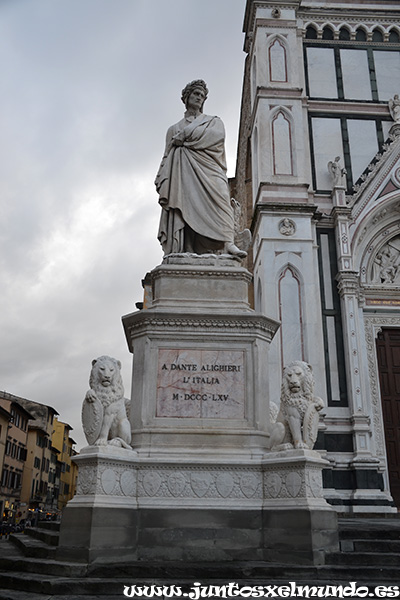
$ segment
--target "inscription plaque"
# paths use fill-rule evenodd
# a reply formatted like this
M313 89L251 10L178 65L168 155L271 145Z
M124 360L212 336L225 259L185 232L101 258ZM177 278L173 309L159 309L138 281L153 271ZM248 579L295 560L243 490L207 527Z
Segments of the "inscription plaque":
M158 358L157 403L156 417L203 418L244 418L245 396L245 378L244 351L184 349L159 349Z

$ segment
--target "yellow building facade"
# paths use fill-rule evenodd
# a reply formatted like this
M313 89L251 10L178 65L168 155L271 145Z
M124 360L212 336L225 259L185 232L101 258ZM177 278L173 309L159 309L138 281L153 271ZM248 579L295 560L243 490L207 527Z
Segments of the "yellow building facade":
M72 461L72 457L77 453L74 449L75 442L70 436L71 426L61 421L56 417L53 423L53 430L52 441L53 447L59 451L58 458L60 465L60 483L58 501L58 509L62 510L69 500L74 496L76 488L77 472L77 466Z

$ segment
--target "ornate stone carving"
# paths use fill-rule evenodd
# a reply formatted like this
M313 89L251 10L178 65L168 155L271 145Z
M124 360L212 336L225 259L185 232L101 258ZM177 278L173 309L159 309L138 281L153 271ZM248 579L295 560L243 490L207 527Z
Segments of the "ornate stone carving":
M389 241L380 248L375 257L372 268L371 277L371 282L386 285L400 285L400 236L397 236Z
M278 468L266 473L264 484L264 494L267 499L285 498L292 499L301 497L306 498L306 490L304 469L295 470L293 467L282 468Z
M276 498L279 496L282 488L282 477L278 474L273 472L266 475L265 482L266 497Z
M86 495L95 494L96 490L97 473L94 467L89 465L82 465L79 469L78 479L77 484L77 495Z
M144 475L142 484L145 492L148 496L155 496L158 492L161 486L162 482L162 478L158 473L153 471L149 471Z
M337 187L346 187L346 177L347 173L346 169L340 166L340 159L338 155L334 160L329 162L327 166L332 180L333 189Z
M249 474L245 474L241 476L240 481L240 487L244 495L248 498L250 498L254 496L257 490L259 482L254 474L250 473Z
M316 499L323 499L321 468L322 464L317 452L291 450L287 452L279 452L269 460L250 467L241 465L208 465L174 467L165 464L155 465L142 465L136 459L131 463L121 457L114 459L99 455L88 457L83 454L79 456L80 463L77 498L86 496L85 503L90 502L88 496L97 497L103 501L123 503L125 497L130 502L134 499L143 504L163 506L178 499L188 506L219 506L234 505L238 501L242 507L260 504L264 500L281 499L285 501Z
M269 319L253 315L243 315L240 319L235 317L227 318L226 315L220 317L217 315L207 317L191 315L190 317L180 316L151 315L143 310L140 314L140 319L133 320L125 325L128 340L141 331L155 328L165 330L189 330L194 329L199 331L204 328L207 332L215 332L216 334L228 332L233 334L236 330L239 333L250 330L257 330L271 339L278 328L278 323Z
M376 454L382 461L386 455L385 448L382 413L381 400L376 355L376 332L382 327L400 327L400 316L382 316L372 317L365 315L365 333L368 363L369 383L372 402L372 422L376 447Z
M322 399L314 396L314 380L311 366L302 361L294 361L284 369L281 393L281 403L278 416L274 422L273 415L276 410L271 410L272 416L271 447L280 450L286 450L292 448L307 448L312 449L317 438L319 418L319 411L325 406Z
M287 237L294 235L296 228L294 221L288 218L283 218L285 219L281 220L278 226L279 231L282 235L289 236Z
M145 467L139 468L138 487L138 496L156 498L177 498L194 499L199 498L219 500L230 499L241 499L245 501L262 497L262 477L260 468L253 470L245 469L238 467L199 467L195 469L190 467L182 468L178 471L161 466L147 471Z
M132 470L125 470L121 472L120 481L120 485L123 495L128 496L136 496L136 473Z
M108 356L102 356L97 359L93 360L89 383L90 388L85 397L82 408L82 424L89 445L103 446L108 444L114 446L130 449L131 435L131 428L128 416L131 401L124 397L124 389L120 372L121 363L117 360Z
M399 95L395 94L393 99L390 99L388 103L390 113L392 118L395 122L400 124L400 102Z
M220 473L217 477L215 482L216 488L219 494L224 498L226 498L230 496L234 487L234 481L232 476L228 473Z
M231 204L234 214L234 241L236 246L247 252L251 244L252 240L252 236L251 231L247 228L241 229L242 214L242 210L241 205L235 198L231 198Z
M77 496L87 496L91 495L108 496L129 496L131 497L136 495L136 471L134 467L127 467L118 462L103 457L99 462L94 459L86 459L85 464L80 464L79 469L77 488ZM79 457L85 457L82 453Z
M309 494L316 498L319 498L323 496L323 492L322 479L321 471L316 469L311 469L307 471L306 482L307 489Z
M204 497L207 493L213 481L213 477L212 477L211 473L203 472L193 472L190 476L191 482L191 486L193 491L197 497Z
M170 492L173 496L177 497L182 495L184 489L186 484L186 480L183 474L178 472L179 473L174 473L169 474L167 481L167 485Z
M295 472L289 472L286 477L285 482L288 493L293 498L298 496L300 492L302 485L302 478L299 473Z
M116 476L116 472L110 468L106 468L101 475L101 484L104 494L109 495L113 494L117 480Z

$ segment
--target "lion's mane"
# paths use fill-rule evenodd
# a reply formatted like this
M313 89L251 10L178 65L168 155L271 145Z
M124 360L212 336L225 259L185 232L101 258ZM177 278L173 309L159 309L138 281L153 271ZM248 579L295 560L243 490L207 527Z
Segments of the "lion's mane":
M309 404L313 400L314 384L314 379L311 367L306 363L302 361L293 361L292 363L284 368L281 389L281 409L284 409L285 405L295 406L299 411L303 417ZM300 381L301 387L300 392L294 393L290 390L289 384L288 371L296 367L301 368L302 374Z
M124 389L120 370L121 368L121 363L117 360L105 355L93 360L89 382L90 388L94 390L98 399L100 400L104 408L124 397ZM111 366L114 368L112 376L111 385L106 387L101 384L100 369L101 365Z

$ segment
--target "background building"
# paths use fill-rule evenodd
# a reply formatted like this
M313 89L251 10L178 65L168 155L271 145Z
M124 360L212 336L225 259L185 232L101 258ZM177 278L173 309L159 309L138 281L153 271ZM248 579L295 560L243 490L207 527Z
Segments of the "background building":
M77 466L71 462L71 457L76 453L73 447L76 442L68 435L71 428L68 424L57 421L57 411L52 407L4 392L0 392L0 465L1 469L0 492L0 506L4 520L11 522L26 518L30 511L39 511L43 514L48 513L58 513L73 496L75 492L77 475Z
M341 511L389 511L400 504L400 374L400 124L400 108L396 94L400 94L400 7L397 0L324 0L247 0L244 25L246 58L235 192L244 209L244 219L253 229L254 245L249 267L254 271L254 305L257 310L283 323L271 346L270 399L277 400L283 366L293 360L305 360L313 366L318 394L327 400L326 414L317 445L325 451L331 467L324 472L326 498Z
M53 427L53 446L59 451L58 460L60 464L60 476L58 502L58 509L61 510L74 495L76 490L77 466L73 463L71 459L76 453L73 447L76 442L70 437L69 433L72 429L69 424L60 421L55 417Z
M51 503L48 498L49 476L50 467L53 425L54 416L58 414L56 410L49 406L25 399L19 398L19 403L23 405L31 413L33 417L28 424L28 451L22 487L21 497L22 501L27 503L30 510L39 509L44 511L49 510Z
M27 505L22 496L22 486L23 476L27 455L28 421L32 416L27 410L16 401L16 397L4 392L0 392L0 406L3 410L3 416L9 412L9 420L6 426L6 435L3 462L1 464L0 495L0 502L2 506L2 520L13 523L21 518L25 518L27 509Z
M10 421L11 415L6 409L0 406L0 465L2 469L4 461L7 438L8 430L8 426ZM3 513L5 499L0 494L0 518Z

